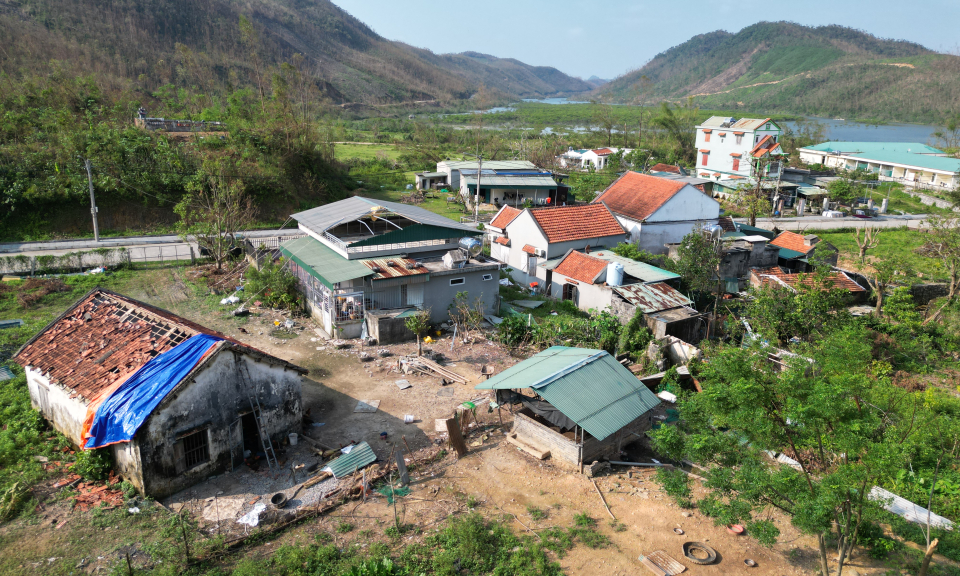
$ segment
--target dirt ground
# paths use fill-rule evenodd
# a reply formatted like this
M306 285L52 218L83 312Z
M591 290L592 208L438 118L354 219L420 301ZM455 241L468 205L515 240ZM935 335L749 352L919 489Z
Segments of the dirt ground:
M601 530L615 545L596 550L579 545L559 560L567 574L577 575L646 573L637 556L662 550L683 563L682 543L688 541L703 541L717 550L720 559L710 567L687 564L689 573L712 575L748 573L765 576L813 573L817 556L813 540L798 533L785 519L774 516L782 532L781 543L767 550L747 536L735 536L694 510L679 509L660 489L650 470L615 467L595 480L616 519L627 527L622 533L611 528L611 520L589 478L546 461L535 460L504 440L513 422L509 412L491 411L482 403L479 412L481 429L472 429L467 441L471 452L459 462L453 455L413 475L411 495L401 500L402 521L419 525L427 534L451 514L466 509L467 497L473 497L484 515L506 517L516 532L534 534L550 526L572 527L574 514L585 512L600 522ZM447 367L470 379L468 384L442 385L439 379L399 373L396 357L416 352L416 343L362 348L358 340L342 350L316 332L309 319L298 319L297 337L283 340L270 335L279 314L262 310L241 326L211 317L206 322L234 337L311 370L304 392L304 407L319 426L307 426L303 432L333 448L366 440L381 459L388 457L394 446L417 450L445 438L434 431L434 419L449 417L463 401L487 401L490 393L475 390L482 365L493 365L497 373L519 361L483 335L476 335L469 344L457 343L451 348L451 336L445 333L424 349L443 354ZM392 524L394 510L376 493L363 503L349 504L311 528L297 528L271 545L302 539L298 531L329 530L344 521L352 524L365 541L385 540L382 530ZM354 413L359 400L381 402L376 413ZM210 503L180 495L169 502L187 502L192 509L202 509ZM533 520L527 507L536 507L547 511L547 519ZM864 557L850 563L865 575L875 571L863 565ZM209 497L215 488L199 486L191 490ZM395 383L403 378L413 385L402 391ZM414 415L414 424L404 424L404 415ZM748 569L743 561L749 558L758 566ZM376 359L361 361L363 352ZM673 528L682 528L684 535L676 535ZM269 553L270 543L258 553Z

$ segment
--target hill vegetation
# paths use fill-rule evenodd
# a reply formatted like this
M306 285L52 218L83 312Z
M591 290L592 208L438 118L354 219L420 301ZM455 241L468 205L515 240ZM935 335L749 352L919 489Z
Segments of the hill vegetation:
M746 28L735 34L719 31L697 36L658 55L641 68L618 78L598 89L595 95L625 102L634 101L644 88L650 97L667 100L694 97L698 106L715 109L738 109L823 116L898 121L941 122L952 115L960 98L960 57L936 53L920 45L904 41L880 39L863 32L840 26L807 27L787 22L762 22Z
M533 97L589 90L590 86L557 70L475 53L439 55L386 39L327 0L253 0L241 3L224 0L193 2L182 0L145 0L134 2L121 0L8 0L0 5L0 34L5 38L0 64L7 75L35 72L51 60L70 63L70 67L114 79L131 79L150 93L169 83L182 70L209 93L256 84L264 66L290 62L295 53L303 56L298 68L321 95L335 103L358 102L377 104L429 100L447 101L470 97L481 83L507 97ZM242 33L237 24L242 15L252 23L249 34Z

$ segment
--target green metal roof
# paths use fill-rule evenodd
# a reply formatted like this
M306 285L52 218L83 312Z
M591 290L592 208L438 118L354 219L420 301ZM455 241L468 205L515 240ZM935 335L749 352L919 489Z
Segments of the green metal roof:
M607 352L600 350L555 346L535 355L476 386L477 389L532 389L597 439L602 440L659 405L660 401L644 384Z
M942 150L920 143L890 142L825 142L820 144L804 147L803 150L825 152L856 153L870 154L888 152L901 152L915 154L943 154Z
M784 248L780 248L779 253L779 257L785 259L795 259L799 257L806 257L807 254L796 251L791 250Z
M735 223L738 231L746 233L749 235L757 235L765 237L772 240L775 236L775 235L772 231L745 224L739 223Z
M960 171L960 159L946 157L925 155L907 152L893 152L860 153L849 155L847 159L884 164L899 164L920 169L954 173Z
M373 246L447 239L456 239L466 236L481 236L483 232L475 229L471 230L454 229L446 227L424 224L415 224L400 230L396 230L348 244L352 247Z
M495 175L490 175L482 174L480 180L481 188L487 187L496 188L556 188L558 185L551 176L543 176ZM468 187L476 188L477 182L476 175L470 176L463 175L463 179Z
M346 259L338 253L310 236L305 236L282 243L280 247L281 253L292 260L313 276L319 280L327 287L332 289L336 283L373 275L373 271L359 261Z
M669 271L648 264L620 256L609 250L595 251L591 250L590 256L610 262L616 262L623 265L625 273L638 279L645 283L651 283L677 279L681 276Z
M361 442L352 449L349 454L342 455L328 463L326 467L330 469L335 478L341 478L347 475L351 474L376 461L377 457L367 442Z

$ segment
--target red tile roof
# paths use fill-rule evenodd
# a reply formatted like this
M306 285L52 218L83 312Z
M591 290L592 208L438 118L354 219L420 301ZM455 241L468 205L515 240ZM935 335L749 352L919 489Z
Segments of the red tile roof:
M590 284L594 283L595 279L606 269L608 262L577 251L571 251L564 258L558 266L554 269L554 273L562 275L583 282Z
M507 246L510 242L508 238L504 236L501 236L495 239L496 243Z
M768 135L762 138L751 152L754 157L759 158L768 153L771 153L781 145L777 142L773 142L772 136Z
M782 284L795 290L798 285L812 286L815 279L814 274L792 274L784 272L779 266L765 269L755 269L751 271L760 285L780 284L772 278L778 279ZM827 276L825 280L830 287L841 288L852 293L865 292L866 290L842 271Z
M508 206L503 206L500 211L491 222L491 226L498 228L502 230L514 220L518 216L523 212L521 210Z
M625 234L625 230L605 205L597 202L585 205L548 208L529 209L531 214L545 234L549 243L555 243L568 241L606 238Z
M731 153L730 156L738 158L739 158L743 155L740 153Z
M74 395L89 400L110 387L123 381L153 357L174 347L188 338L201 333L220 337L231 343L264 356L268 356L231 338L177 316L169 312L100 288L90 292L21 348L14 358L21 365L30 366L48 376L50 381L73 391Z
M601 149L596 149L592 150L595 154L600 155L608 155L613 153L613 150L609 148L603 148Z
M530 254L536 255L537 251L535 247L531 245L527 244L522 249L523 252Z
M814 246L806 246L804 236L789 231L785 231L769 242L769 243L776 246L805 254L813 250Z
M680 181L632 172L628 172L608 187L593 203L604 203L611 211L639 222L648 218L687 184Z
M651 172L665 172L677 174L681 174L681 170L678 166L661 163L657 163L648 170Z

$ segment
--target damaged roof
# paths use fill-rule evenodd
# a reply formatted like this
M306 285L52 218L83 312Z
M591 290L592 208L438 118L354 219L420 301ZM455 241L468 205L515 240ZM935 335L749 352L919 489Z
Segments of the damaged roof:
M13 358L22 366L29 366L48 376L50 381L72 391L72 395L89 401L102 391L127 378L155 356L173 348L193 335L206 334L224 339L230 345L306 374L304 369L245 345L229 337L161 309L104 289L96 287L24 345Z
M763 284L779 284L795 291L797 286L801 285L808 286L813 286L815 279L815 275L811 273L786 273L778 266L764 269L755 269L751 271L759 280ZM843 271L838 271L825 277L825 281L834 287L843 289L851 293L866 292L865 288L855 281Z
M294 214L290 216L301 225L319 234L323 233L339 224L356 220L366 216L382 217L391 214L402 216L417 223L467 231L475 231L474 227L456 222L425 209L411 205L359 197L352 197Z
M479 389L531 389L545 399L598 440L603 440L659 405L659 399L625 367L606 351L589 349L553 346L475 386Z
M614 291L631 304L638 307L642 312L647 314L681 307L692 306L693 302L676 289L662 282L647 284L636 284L614 287Z

